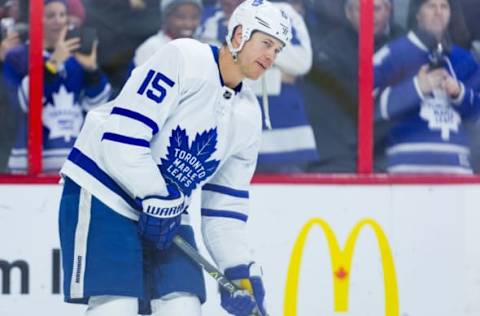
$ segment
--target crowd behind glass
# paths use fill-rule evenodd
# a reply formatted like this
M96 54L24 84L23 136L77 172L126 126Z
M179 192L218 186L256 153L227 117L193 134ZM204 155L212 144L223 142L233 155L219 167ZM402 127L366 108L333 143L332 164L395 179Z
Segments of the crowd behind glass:
M480 171L480 130L477 122L480 111L480 21L480 4L478 0L374 0L374 22L375 54L373 62L374 72L374 171L394 173L470 174ZM43 167L46 173L57 173L81 128L87 110L117 96L132 70L151 56L163 44L177 38L192 37L213 45L223 45L226 34L228 18L240 0L157 0L44 0L44 36ZM262 80L247 83L257 94L264 120L262 145L256 172L273 173L319 172L324 173L355 173L357 164L358 124L358 60L360 0L284 0L275 2L291 17L294 37ZM23 0L0 1L1 30L0 65L2 73L0 77L0 172L19 174L27 172L28 102L28 1Z

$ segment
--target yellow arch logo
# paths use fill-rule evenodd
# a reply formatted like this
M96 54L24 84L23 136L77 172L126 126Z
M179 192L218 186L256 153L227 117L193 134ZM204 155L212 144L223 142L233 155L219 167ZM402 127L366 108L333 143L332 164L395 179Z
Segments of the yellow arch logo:
M289 265L286 284L284 303L284 316L297 316L297 301L298 285L301 262L304 247L306 239L311 229L315 226L321 228L327 239L331 256L331 262L334 287L334 308L336 312L344 312L348 311L349 288L349 273L351 266L353 251L360 232L365 226L370 226L373 230L377 239L383 267L384 275L385 301L385 316L399 316L399 299L397 281L392 253L385 235L378 223L371 219L365 219L359 222L352 230L346 242L345 249L341 249L336 238L335 234L327 222L319 218L313 218L304 225L294 245Z

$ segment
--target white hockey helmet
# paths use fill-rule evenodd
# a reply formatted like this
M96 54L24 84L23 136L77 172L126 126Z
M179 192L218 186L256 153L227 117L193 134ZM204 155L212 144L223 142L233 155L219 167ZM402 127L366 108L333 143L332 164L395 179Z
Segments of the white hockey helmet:
M249 40L254 31L260 31L274 37L280 41L285 45L291 40L291 24L290 19L286 13L266 0L246 0L236 8L229 19L228 28L228 33L226 39L227 44L232 56L236 59L239 51L243 48L245 42ZM231 41L236 27L242 25L242 37L239 47L234 48Z

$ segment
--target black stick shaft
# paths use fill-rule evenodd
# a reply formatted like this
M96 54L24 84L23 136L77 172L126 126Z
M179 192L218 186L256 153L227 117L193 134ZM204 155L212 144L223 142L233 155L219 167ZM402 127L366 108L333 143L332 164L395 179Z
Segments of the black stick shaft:
M218 284L226 290L233 295L237 291L241 290L241 289L225 277L223 273L206 259L194 248L185 240L181 236L177 235L173 238L173 243L178 247L189 257L195 262L201 266L208 274L216 280ZM258 310L254 311L254 315L259 315Z
M173 239L173 243L178 246L181 250L203 268L209 275L215 279L220 286L221 286L231 294L241 289L239 288L225 277L222 272L208 261L194 248L186 241L180 236L176 235Z

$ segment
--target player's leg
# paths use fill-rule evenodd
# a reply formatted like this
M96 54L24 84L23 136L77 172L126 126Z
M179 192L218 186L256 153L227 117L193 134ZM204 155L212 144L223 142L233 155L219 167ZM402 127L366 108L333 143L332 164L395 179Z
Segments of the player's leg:
M135 301L135 305L138 309L137 299L144 296L143 271L143 260L142 245L137 233L137 222L120 215L108 207L71 180L66 178L60 208L59 221L60 238L64 276L64 293L66 302L88 304L91 296L113 296L130 297L129 301ZM94 306L103 306L102 300ZM120 303L111 304L124 304L122 299ZM137 315L137 309L133 315ZM96 302L97 298L91 301Z
M154 290L152 304L152 310L155 316L183 315L188 316L197 316L201 315L201 304L205 301L206 295L203 273L202 269L188 257L177 246L173 245L166 251L155 251L152 255L154 269L153 269L153 275L147 278L154 281L153 286ZM181 225L177 233L186 240L193 246L195 246L194 234L192 228L186 225Z
M89 300L89 305L86 312L85 316L109 316L113 315L118 316L136 316L138 312L138 298L115 296L92 296Z
M201 304L199 298L195 295L188 293L184 293L176 292L165 296L159 299L155 299L151 301L152 309L152 316L166 316L170 315L181 316L201 316Z

